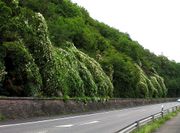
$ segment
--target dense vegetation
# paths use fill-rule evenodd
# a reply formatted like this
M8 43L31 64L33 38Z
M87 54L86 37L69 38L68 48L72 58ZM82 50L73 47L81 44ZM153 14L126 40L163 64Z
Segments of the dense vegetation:
M0 0L0 95L13 96L49 96L72 97L132 97L151 98L171 96L180 96L180 64L173 61L169 61L165 56L157 56L144 48L137 42L132 40L130 36L91 18L86 10L68 0L39 0Z

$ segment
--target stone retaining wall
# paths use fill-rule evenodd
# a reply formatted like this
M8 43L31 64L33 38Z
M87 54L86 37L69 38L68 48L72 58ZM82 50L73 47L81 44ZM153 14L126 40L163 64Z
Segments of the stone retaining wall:
M74 100L73 99L65 101L61 99L60 100L54 99L44 99L24 98L0 98L0 114L4 116L7 119L20 119L36 117L41 116L45 116L60 115L76 113L94 111L106 110L119 109L130 107L145 105L150 104L166 102L174 101L177 100L173 98L161 99L111 99L107 101L92 102L88 102L86 103Z

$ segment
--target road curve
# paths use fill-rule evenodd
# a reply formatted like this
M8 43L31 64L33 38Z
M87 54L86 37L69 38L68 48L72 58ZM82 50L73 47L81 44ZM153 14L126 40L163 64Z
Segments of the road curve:
M54 119L51 119L36 121L21 123L10 124L0 125L0 133L111 133L115 132L133 122L137 120L161 111L161 108L162 104L163 104L165 110L166 109L175 106L180 105L180 103L176 102L169 102L171 103L167 103L149 105L139 107L135 107L126 109L103 112L93 114L89 114L76 116L66 117L62 118L62 117Z

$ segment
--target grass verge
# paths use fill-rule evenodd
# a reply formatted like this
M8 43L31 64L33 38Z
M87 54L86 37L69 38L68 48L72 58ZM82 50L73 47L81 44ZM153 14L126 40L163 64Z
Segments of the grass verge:
M154 121L155 122L152 122L144 126L143 126L136 130L131 133L151 133L155 131L156 129L160 128L160 126L164 124L164 123L177 115L180 111L179 109L178 111L169 113L169 114L164 116L164 117Z

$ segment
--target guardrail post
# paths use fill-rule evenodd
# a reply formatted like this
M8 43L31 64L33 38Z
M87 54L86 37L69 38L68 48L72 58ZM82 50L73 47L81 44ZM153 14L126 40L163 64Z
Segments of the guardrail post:
M163 119L163 113L164 115L163 109L164 111L164 105L162 105L161 112L161 116Z
M175 110L173 106L172 108L172 112L175 112Z
M162 105L161 107L161 111L162 113L164 109L164 105Z
M162 112L161 110L161 116L163 119L164 114L163 110Z
M155 119L155 116L154 115L151 116L152 118L153 123Z
M140 122L138 121L136 121L136 126L138 130L140 126Z

